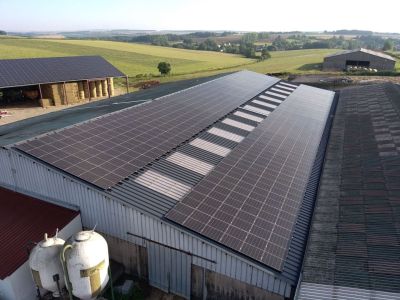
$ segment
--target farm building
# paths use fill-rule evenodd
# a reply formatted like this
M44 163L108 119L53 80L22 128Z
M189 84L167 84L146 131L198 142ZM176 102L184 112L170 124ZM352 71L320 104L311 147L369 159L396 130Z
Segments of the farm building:
M5 300L35 300L37 294L36 287L32 279L32 276L28 261L29 256L28 251L34 247L34 244L44 239L42 234L47 233L52 237L59 228L58 237L65 239L82 229L81 221L79 212L52 204L18 193L0 187L0 242L2 246L0 248L0 299Z
M216 79L135 107L125 109L4 147L0 151L1 170L0 181L3 186L63 205L79 208L84 228L96 227L107 239L111 257L124 265L130 273L163 290L188 298L228 299L246 297L261 299L287 299L293 297L299 276L319 175L335 102L335 93L302 85L296 85L265 75L244 71Z
M128 77L117 69L100 56L77 56L73 57L39 58L17 59L10 59L0 60L0 105L7 105L19 102L27 104L46 106L71 104L102 97L109 97L114 95L114 83L113 79L117 77Z
M302 281L298 295L298 300L343 299L358 299L362 300L385 299L400 299L400 233L399 229L400 219L400 86L387 83L341 90L327 150L308 245L303 268Z
M324 58L323 66L323 70L329 71L330 70L334 71L336 70L340 71L345 70L351 67L355 67L368 68L379 70L394 70L396 60L392 57L386 54L362 48L355 50L344 51L331 55Z

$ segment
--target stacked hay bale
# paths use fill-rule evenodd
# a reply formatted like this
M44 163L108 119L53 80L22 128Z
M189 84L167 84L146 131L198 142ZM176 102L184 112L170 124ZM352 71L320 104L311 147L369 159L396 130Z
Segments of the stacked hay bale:
M65 101L69 104L79 103L80 101L79 91L78 84L77 82L73 82L71 83L66 83L65 86L66 97Z
M52 99L55 106L66 104L65 102L64 104L64 95L63 84L46 84L41 86L42 94L42 98L47 99Z
M102 95L102 86L101 81L97 80L95 83L96 87L96 93L97 97L101 97Z
M80 99L82 100L85 99L84 83L81 81L79 82L78 82L79 98Z
M114 91L114 85L113 78L111 77L109 78L110 92L110 96L114 96L115 92Z
M97 97L96 92L96 87L95 82L91 81L90 80L89 85L90 96L91 98L95 98Z
M106 80L102 80L101 82L102 86L102 96L107 96L108 94L107 82Z

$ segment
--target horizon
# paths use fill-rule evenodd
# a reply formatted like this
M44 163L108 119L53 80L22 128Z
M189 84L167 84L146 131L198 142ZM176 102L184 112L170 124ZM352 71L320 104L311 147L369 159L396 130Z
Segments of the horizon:
M112 3L104 0L89 0L84 2L76 0L63 0L59 1L43 0L28 2L21 0L9 1L0 0L0 10L8 13L3 15L0 29L9 32L42 32L116 30L161 31L231 31L250 32L273 31L284 32L296 31L307 32L318 32L340 30L339 28L364 28L362 30L385 33L400 33L400 24L392 21L397 19L397 9L386 9L392 6L399 6L393 1L385 0L378 6L364 5L360 7L358 3L344 0L337 0L334 5L327 9L325 3L315 0L291 1L283 6L279 3L269 3L260 0L256 0L248 5L238 5L227 0L214 1L204 0L200 5L194 1L172 0L167 3L160 0L153 1L151 5L137 1L117 0Z
M299 30L285 31L269 31L265 30L253 31L242 30L224 29L225 30L219 29L211 29L209 30L201 29L141 29L115 28L91 28L93 29L70 30L37 30L26 31L8 30L7 33L17 33L21 34L26 33L63 33L86 32L97 32L118 31L157 32L227 32L240 33L257 32L280 33L289 33L293 32L310 33L318 33L344 31L369 31L373 33L384 34L396 34L400 35L400 31L398 32L390 32L374 31L363 29L347 29L347 28L328 30L313 30L303 31Z

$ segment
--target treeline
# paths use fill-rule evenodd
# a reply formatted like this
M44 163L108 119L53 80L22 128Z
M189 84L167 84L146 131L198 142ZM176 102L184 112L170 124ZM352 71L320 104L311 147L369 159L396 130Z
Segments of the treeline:
M0 35L7 35L7 32L2 30L0 30Z
M267 46L267 50L270 51L296 50L303 49L350 49L365 48L377 50L391 50L395 46L400 44L400 40L393 40L371 35L359 36L353 39L347 39L343 36L336 37L336 36L329 39L316 39L315 37L303 35L293 35L286 38L279 36L273 41L271 45Z
M202 39L206 38L210 38L223 37L234 34L235 32L226 31L221 33L213 32L195 32L187 34L173 34L151 35L147 35L137 36L129 39L130 42L146 43L154 45L165 46L170 46L174 43L186 40L197 39L202 38Z
M366 35L373 35L373 33L372 31L360 30L338 30L334 31L325 31L323 32L327 34L344 35L355 35L359 36Z
M185 39L181 42L173 44L172 47L179 48L195 50L216 51L235 54L241 54L248 58L254 58L265 59L269 58L269 54L267 54L267 49L260 49L265 51L259 56L256 55L257 48L254 43L260 40L264 40L269 38L269 34L265 32L258 33L247 33L243 35L240 41L235 42L231 42L217 43L214 39L209 38L202 42L196 42L192 39L188 38Z

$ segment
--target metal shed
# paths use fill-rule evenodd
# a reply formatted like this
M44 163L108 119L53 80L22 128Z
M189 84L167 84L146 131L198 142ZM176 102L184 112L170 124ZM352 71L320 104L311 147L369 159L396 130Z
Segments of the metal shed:
M72 56L70 57L32 58L18 59L6 59L0 60L0 105L6 105L15 101L38 101L43 106L70 104L76 103L86 99L90 100L94 98L105 97L109 97L114 95L114 85L113 78L124 77L128 77L112 65L102 57L98 56Z
M0 250L0 299L5 300L33 300L37 299L36 286L32 278L31 272L28 261L29 256L27 251L32 249L35 243L40 242L43 238L43 234L46 233L53 236L59 228L58 237L66 239L82 229L81 219L78 211L69 209L30 197L21 193L17 193L7 189L0 188L0 241L1 245Z
M287 299L293 297L299 274L322 161L334 105L334 93L301 85L296 85L263 75L245 71L229 75L161 98L133 108L126 109L3 148L0 152L0 161L4 167L0 174L0 184L67 206L78 207L81 211L83 226L89 228L97 224L97 230L104 234L110 246L111 257L123 263L134 274L145 279L158 288L185 297L227 299L245 297L260 299ZM249 234L249 238L241 236L242 247L211 233L222 228L216 223L210 227L207 220L224 220L210 215L213 211L230 216L234 227L225 230L226 236ZM271 210L275 223L260 225ZM235 181L236 185L229 188L235 193L228 196L226 184ZM257 236L246 223L254 222L254 230L265 230ZM230 201L237 201L241 199L243 207ZM220 206L214 200L224 202L226 206ZM254 194L246 193L245 189L254 190ZM243 178L242 172L250 174Z
M368 68L380 70L394 70L396 60L392 57L384 53L370 50L368 49L360 48L360 49L344 51L327 56L324 59L323 66L323 70L328 71L340 71L348 69L349 67L353 67Z

